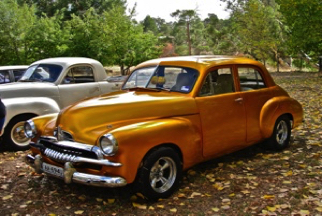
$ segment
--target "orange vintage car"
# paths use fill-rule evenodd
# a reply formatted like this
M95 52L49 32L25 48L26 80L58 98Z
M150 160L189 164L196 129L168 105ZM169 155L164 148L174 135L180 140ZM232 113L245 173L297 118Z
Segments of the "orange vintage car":
M247 58L223 56L188 56L155 59L139 64L127 78L121 90L82 101L66 108L59 113L34 118L25 123L25 134L33 140L30 144L32 153L26 157L37 173L45 173L63 179L67 183L73 182L82 184L105 187L118 187L133 183L135 188L147 198L153 200L170 196L178 187L183 171L196 164L246 147L259 142L264 142L270 149L281 150L288 146L292 128L296 127L302 122L303 112L301 105L274 82L267 70L261 63Z

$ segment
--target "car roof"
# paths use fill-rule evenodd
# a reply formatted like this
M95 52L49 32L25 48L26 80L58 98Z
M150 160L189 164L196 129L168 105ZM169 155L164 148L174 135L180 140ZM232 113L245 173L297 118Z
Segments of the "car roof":
M260 62L253 60L249 58L236 56L213 55L200 55L198 56L187 56L169 57L154 59L146 61L138 65L137 68L142 67L157 65L168 65L185 66L195 68L200 70L202 68L206 70L207 69L215 66L231 64L250 64L258 66L262 68L263 66Z
M40 64L56 64L60 65L64 67L68 67L75 64L89 64L96 65L100 65L102 64L98 61L90 58L80 57L59 57L55 58L49 58L40 60L32 63L31 65Z
M21 69L27 69L28 67L28 65L12 65L8 66L0 66L0 70L6 70Z

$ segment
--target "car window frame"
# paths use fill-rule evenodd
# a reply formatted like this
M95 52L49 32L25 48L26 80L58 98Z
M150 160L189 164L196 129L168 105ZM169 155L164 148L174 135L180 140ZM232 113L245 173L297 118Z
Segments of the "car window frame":
M207 69L199 87L199 88L196 93L196 97L204 97L221 96L226 94L230 94L238 92L237 89L236 72L234 68L234 65L228 64L230 65L223 65L215 66L211 68ZM217 94L207 95L201 96L200 93L203 86L207 78L210 73L216 70L222 69L224 68L229 68L231 69L231 73L233 81L234 91L232 92L228 92L221 94Z
M238 89L237 87L236 91L238 90L240 92L246 92L248 91L243 91L241 90L241 86L240 77L238 72L238 68L251 68L257 70L262 78L263 81L265 86L264 88L254 89L250 90L252 91L256 91L265 89L269 88L268 81L267 82L267 77L261 68L255 65L247 64L237 64L233 66L235 67L234 68L236 75Z

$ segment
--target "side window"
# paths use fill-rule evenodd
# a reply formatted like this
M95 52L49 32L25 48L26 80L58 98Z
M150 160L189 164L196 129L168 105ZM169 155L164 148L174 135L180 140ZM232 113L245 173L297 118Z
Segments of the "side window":
M3 70L4 71L0 71L0 83L9 83L10 82L9 71Z
M235 91L233 77L231 68L221 68L219 69L213 70L209 72L202 86L199 96L205 96L222 94L234 92Z
M13 70L13 74L14 74L15 81L18 81L25 71L26 70L20 70L16 69L18 70Z
M242 91L256 90L257 89L266 88L266 86L262 77L260 73L257 69L253 68L245 67L238 67L238 73L240 82L241 90Z
M63 80L62 84L81 83L95 82L94 76L94 74L92 68L88 66L77 66L70 69L67 74Z

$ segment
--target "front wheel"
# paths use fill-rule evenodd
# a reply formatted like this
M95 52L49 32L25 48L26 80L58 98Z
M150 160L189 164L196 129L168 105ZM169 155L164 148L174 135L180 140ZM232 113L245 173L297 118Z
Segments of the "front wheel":
M30 147L29 146L30 139L24 135L24 125L25 121L26 121L33 117L33 115L20 115L22 116L17 116L10 120L4 131L3 138L3 142L8 149L10 150L17 151L26 150Z
M280 116L276 121L274 127L273 133L272 135L267 141L268 148L274 150L279 151L285 148L289 145L291 133L291 124L290 120L287 116L283 115L285 116Z
M182 167L180 158L176 151L171 148L167 147L162 147L154 150L145 157L143 163L142 167L138 171L138 177L136 181L136 185L139 190L147 199L152 200L157 200L160 198L166 198L170 196L177 188L179 184L180 180L182 176Z

